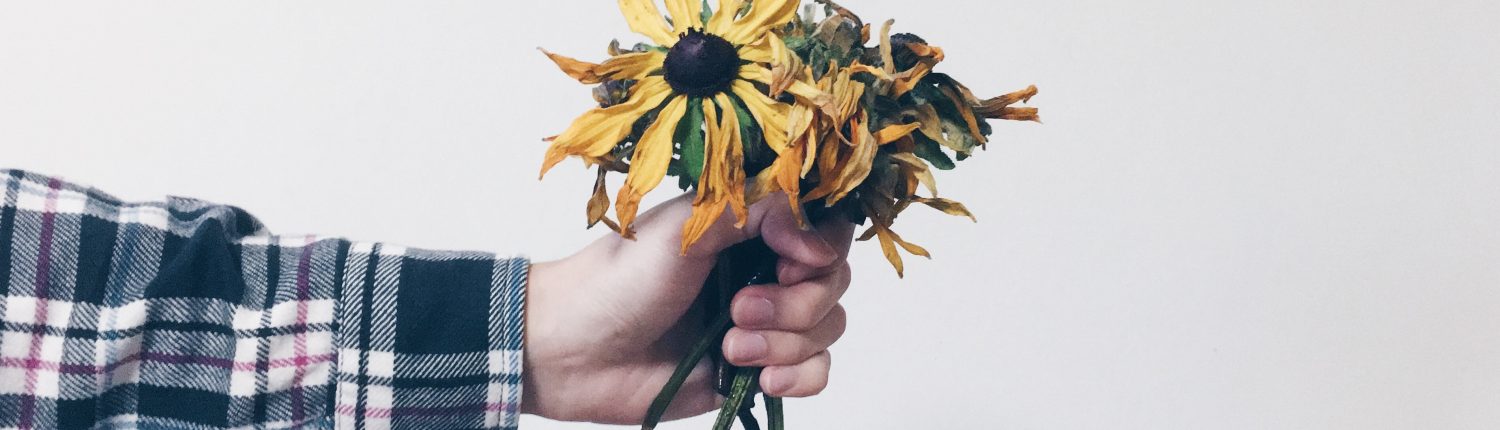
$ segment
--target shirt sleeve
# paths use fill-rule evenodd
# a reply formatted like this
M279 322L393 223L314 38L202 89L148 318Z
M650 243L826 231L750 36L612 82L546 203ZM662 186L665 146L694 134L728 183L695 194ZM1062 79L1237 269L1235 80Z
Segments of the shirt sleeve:
M255 218L237 208L182 198L127 204L94 189L27 172L0 170L5 203L0 208L0 310L0 428L66 428L110 427L213 428L516 428L521 394L523 314L529 261L482 253L433 251L323 237L271 235Z

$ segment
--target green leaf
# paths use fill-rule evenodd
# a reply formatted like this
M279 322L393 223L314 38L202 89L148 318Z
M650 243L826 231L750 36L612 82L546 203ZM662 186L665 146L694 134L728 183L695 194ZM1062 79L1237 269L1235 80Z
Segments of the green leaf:
M688 100L688 108L686 114L679 124L675 132L675 140L681 144L680 155L686 176L692 183L696 183L702 172L704 164L705 140L703 127L704 123L704 117L702 109L702 98L693 97Z
M706 24L712 19L713 13L707 0L703 0L701 8L701 21Z
M955 163L947 154L943 152L939 144L923 135L913 133L916 143L914 154L925 160L933 166L941 170L951 170L956 167Z

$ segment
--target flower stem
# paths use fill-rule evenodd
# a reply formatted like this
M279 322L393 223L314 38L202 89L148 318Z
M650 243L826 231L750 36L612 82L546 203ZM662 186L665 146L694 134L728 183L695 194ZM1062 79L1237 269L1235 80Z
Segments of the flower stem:
M742 426L746 430L760 430L760 425L753 413L755 406L753 390L751 393L747 393L747 397L741 406L738 412L738 416Z
M781 398L766 395L764 398L765 406L767 410L767 418L769 430L784 430L784 418L783 403Z
M741 405L747 397L753 381L757 379L761 371L761 368L739 368L734 378L729 395L726 399L713 429L718 430L729 430L740 410Z
M651 405L642 426L642 430L652 430L661 420L671 402L691 372L711 348L715 347L723 332L729 328L731 322L729 312L719 314L697 343L679 362L673 374Z

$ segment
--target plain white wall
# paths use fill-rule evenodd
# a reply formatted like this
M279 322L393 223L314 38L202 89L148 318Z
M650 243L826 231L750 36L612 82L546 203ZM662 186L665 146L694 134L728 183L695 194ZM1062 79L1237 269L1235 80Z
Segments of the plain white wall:
M917 32L949 53L941 68L989 96L1037 83L1045 125L998 123L990 150L938 179L946 196L964 201L980 216L980 224L914 210L899 223L904 236L931 249L938 259L909 263L907 280L898 282L872 243L855 248L856 284L847 297L852 327L835 350L834 384L822 397L788 402L791 428L1224 429L1500 429L1500 54L1500 7L1489 1L925 1L846 0L871 23L897 17L897 31ZM560 257L604 232L583 230L583 206L593 175L575 168L558 169L541 183L535 177L544 143L591 103L587 89L563 77L534 47L600 60L611 37L634 42L612 1L262 1L0 2L0 164L67 176L136 200L171 193L242 205L283 233L314 232L427 247L519 251L542 259ZM527 418L527 430L594 428ZM705 418L664 426L669 429L707 429Z

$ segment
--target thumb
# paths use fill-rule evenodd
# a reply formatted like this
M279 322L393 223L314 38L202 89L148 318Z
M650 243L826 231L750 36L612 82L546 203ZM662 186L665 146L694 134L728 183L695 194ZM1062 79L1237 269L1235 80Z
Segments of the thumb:
M791 204L784 194L778 192L767 196L749 208L748 215L743 227L736 227L732 211L725 211L694 244L679 253L680 263L692 265L706 264L711 266L718 253L736 244L759 237L782 258L810 267L822 267L831 264L841 255L824 237L811 229L792 209ZM635 223L638 243L658 253L663 249L682 250L683 226L692 213L692 194L684 194L652 209Z
M610 287L594 290L594 294L614 308L635 316L640 328L647 330L665 330L691 307L720 252L738 243L762 236L770 248L778 254L783 262L792 260L806 267L825 267L838 260L840 254L823 236L801 227L784 194L772 194L750 207L746 222L742 228L737 228L732 214L726 213L717 220L684 255L681 246L683 224L691 216L693 195L685 194L653 207L636 220L634 241L612 234L585 250L582 257L597 264L583 266L605 277L598 285Z

